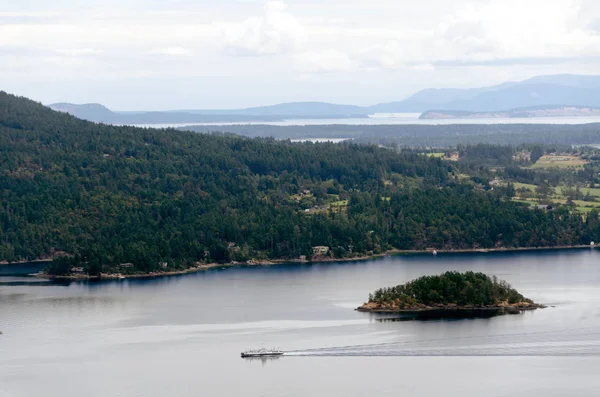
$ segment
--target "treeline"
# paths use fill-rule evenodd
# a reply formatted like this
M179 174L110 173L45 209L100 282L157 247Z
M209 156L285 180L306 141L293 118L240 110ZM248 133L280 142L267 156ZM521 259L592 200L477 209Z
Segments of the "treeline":
M576 125L548 124L515 124L431 125L324 125L290 126L256 125L190 126L181 129L204 133L209 133L218 131L237 134L250 137L273 137L279 139L338 138L353 139L356 143L379 144L390 147L419 147L454 148L460 145L475 145L481 143L497 145L519 145L523 144L540 145L552 145L564 148L568 148L574 145L600 144L600 123Z
M512 247L543 247L587 244L599 235L600 231L597 212L591 212L584 223L580 215L571 213L565 208L559 208L553 211L533 210L521 204L508 201L499 194L486 193L472 190L466 187L457 186L453 188L413 190L394 194L389 203L389 217L391 233L389 237L390 244L400 249L424 249L429 248L456 249Z

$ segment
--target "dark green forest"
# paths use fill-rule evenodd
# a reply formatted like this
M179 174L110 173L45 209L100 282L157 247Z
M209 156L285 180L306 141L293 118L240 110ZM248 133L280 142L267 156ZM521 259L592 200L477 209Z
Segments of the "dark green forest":
M444 305L454 305L463 306L467 305L488 306L497 305L505 302L510 304L523 303L534 303L530 300L525 298L507 283L488 276L482 273L469 272L461 273L454 271L450 271L441 275L429 276L424 276L403 285L379 289L369 296L369 302L382 307L391 307L400 309L413 308L423 305L427 306Z
M483 124L421 125L319 125L293 126L257 125L232 125L212 126L200 125L181 127L181 129L205 133L209 133L218 131L237 134L250 137L276 137L280 139L335 138L353 139L355 143L378 144L391 147L420 147L453 148L459 145L479 144L508 145L533 144L572 146L570 145L600 144L600 123L592 123L579 125L557 124Z
M193 266L200 262L243 262L253 259L287 259L312 256L314 246L328 246L336 258L383 252L389 249L521 247L586 244L600 236L600 224L597 212L589 213L586 219L563 208L548 213L508 200L501 191L485 192L459 181L457 165L410 150L391 150L370 145L319 143L294 143L267 138L249 138L228 134L201 134L171 129L146 129L90 123L49 109L30 100L0 92L0 260L14 261L58 257L51 268L53 273L68 273L73 265L82 265L90 275L108 271L123 263L133 263L132 272L156 271L166 262L171 270Z

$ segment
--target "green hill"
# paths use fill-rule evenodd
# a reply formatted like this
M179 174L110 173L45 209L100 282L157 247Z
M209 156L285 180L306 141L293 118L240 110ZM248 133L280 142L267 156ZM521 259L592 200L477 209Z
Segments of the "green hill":
M269 139L249 139L231 135L210 135L185 132L99 125L51 110L29 100L1 93L0 98L0 238L0 258L12 261L45 257L61 252L79 256L82 262L106 266L131 262L140 271L154 270L162 260L183 266L202 260L228 261L255 258L291 258L312 253L312 246L353 247L355 252L365 252L376 248L366 232L377 228L376 220L359 214L330 216L325 213L306 215L303 209L326 204L328 200L358 196L358 192L374 192L395 174L411 179L433 177L439 183L444 183L451 168L441 162L406 152L399 154L375 147L309 143L297 144ZM297 201L293 196L310 189L310 196Z
M101 271L144 272L159 270L166 261L169 269L187 268L201 262L220 262L311 257L314 246L329 246L331 255L340 258L382 252L393 247L404 249L550 246L579 244L598 239L598 214L589 214L586 222L579 216L560 209L553 212L535 211L503 199L500 195L481 192L454 182L454 165L410 151L396 151L370 146L324 143L319 144L244 138L239 136L113 126L91 123L2 92L0 96L0 260L12 261L60 257L51 271L66 274L73 265L82 265L92 275ZM132 267L119 268L122 263L133 263Z

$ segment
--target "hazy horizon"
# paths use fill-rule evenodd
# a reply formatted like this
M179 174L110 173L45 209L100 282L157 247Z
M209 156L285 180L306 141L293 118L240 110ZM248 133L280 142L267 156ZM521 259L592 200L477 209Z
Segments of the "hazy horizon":
M561 74L593 74L600 70L600 4L592 0L519 1L515 0L427 0L417 4L406 1L373 0L369 2L349 0L342 7L335 1L175 0L151 1L123 0L54 1L31 0L4 4L0 13L0 89L42 102L99 103L117 110L232 109L301 101L318 101L362 106L403 99L424 88L475 88L522 80L538 75Z
M228 110L241 110L255 108L290 104L309 103L327 103L337 105L358 106L367 107L390 102L402 101L423 90L431 89L446 88L474 89L491 87L505 83L513 83L510 81L505 81L497 84L481 87L426 87L400 98L393 99L386 101L379 101L371 103L360 104L356 103L348 103L330 102L318 100L305 101L301 100L282 102L257 104L257 105L234 108L230 107L226 108L193 108L189 107L185 108L145 109L116 109L108 107L104 103L96 102L76 103L65 101L50 103L44 103L44 105L72 104L75 105L99 105L104 106L114 111L124 112L151 111L184 111L201 110L208 111L213 110L217 111ZM392 112L390 113L407 114L419 114L422 112L401 111L403 112ZM591 74L586 76L600 76L600 74ZM386 114L391 112L374 112L376 113ZM495 111L502 110L511 110L507 108L508 109L495 109ZM549 103L548 105L558 105ZM533 77L541 77L539 76L530 76ZM569 104L564 105L569 106ZM493 109L489 111L494 111Z

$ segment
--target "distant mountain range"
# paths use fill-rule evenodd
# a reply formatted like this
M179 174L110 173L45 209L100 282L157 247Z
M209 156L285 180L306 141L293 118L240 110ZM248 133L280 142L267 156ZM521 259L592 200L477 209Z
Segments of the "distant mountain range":
M79 105L67 103L56 103L48 106L54 110L65 112L73 115L81 119L97 122L128 125L135 124L139 125L144 124L181 124L235 122L249 122L256 121L260 122L279 121L284 119L280 116L276 116L255 114L249 114L220 111L160 111L138 112L121 112L113 111L100 104L87 104Z
M365 117L371 114L382 113L430 112L434 109L441 114L459 111L467 114L482 113L510 113L509 109L523 110L534 107L538 113L563 108L600 108L600 76L578 75L565 75L539 76L519 82L508 82L490 87L467 89L424 89L402 101L383 103L366 107L315 102L297 102L242 109L218 110L181 110L154 112L123 112L113 111L99 104L76 105L67 103L60 103L49 105L53 109L70 113L80 118L92 121L119 124L217 123L228 122L276 121L293 118L350 118Z

